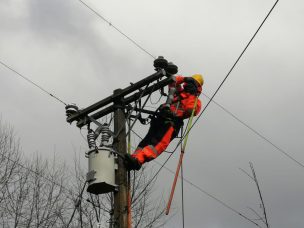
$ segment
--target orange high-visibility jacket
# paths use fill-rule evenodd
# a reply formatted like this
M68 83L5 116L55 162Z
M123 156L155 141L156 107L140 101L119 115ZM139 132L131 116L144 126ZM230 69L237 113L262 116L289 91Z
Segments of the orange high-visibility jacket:
M169 85L169 89L176 87L176 91L173 96L173 100L169 99L170 109L175 115L178 118L173 118L174 124L166 122L166 118L159 116L155 119L151 120L150 128L147 134L143 140L139 144L136 150L132 155L132 157L136 158L140 164L150 161L154 159L160 155L167 147L172 140L176 137L182 125L184 119L190 117L194 108L196 98L201 94L202 88L200 84L198 83L191 77L176 76L173 84ZM196 115L200 112L201 106L201 102L202 101L198 100L194 115Z
M183 119L188 118L190 117L195 104L195 99L201 94L202 90L202 86L194 80L193 80L196 84L197 88L195 93L191 91L187 91L187 82L185 82L186 77L182 76L177 76L175 77L175 81L173 84L169 85L169 89L171 87L176 87L177 90L174 96L172 104L170 106L171 111L178 117L182 118ZM195 115L196 115L200 112L201 108L201 101L198 99L196 108L194 114Z

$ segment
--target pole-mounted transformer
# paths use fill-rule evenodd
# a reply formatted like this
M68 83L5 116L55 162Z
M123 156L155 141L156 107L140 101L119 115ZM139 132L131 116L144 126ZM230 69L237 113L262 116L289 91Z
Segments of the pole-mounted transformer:
M112 192L114 192L117 187L115 183L115 171L117 168L117 156L113 148L113 133L107 123L101 124L94 121L99 127L95 131L91 129L89 124L88 127L87 141L88 143L89 149L86 153L86 158L88 158L88 172L86 176L86 180L88 184L87 192L94 194L102 194ZM72 114L79 112L77 106L73 105L67 105L66 108L66 113L68 117ZM98 147L96 140L100 137L100 143Z
M86 178L87 178L88 186L87 191L93 194L102 194L112 192L116 189L115 180L115 169L117 169L116 156L114 152L112 143L110 143L110 140L113 135L109 128L109 124L103 124L94 132L93 130L89 130L88 135L88 142L90 149L86 154L86 156L88 159L88 172ZM97 146L95 139L98 135L99 131L101 134L101 141L100 146Z

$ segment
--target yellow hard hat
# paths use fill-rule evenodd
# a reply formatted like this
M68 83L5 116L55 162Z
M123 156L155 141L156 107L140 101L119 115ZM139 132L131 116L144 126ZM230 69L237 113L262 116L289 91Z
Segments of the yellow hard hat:
M192 78L198 82L201 86L204 84L204 80L202 75L200 74L195 74L191 76L193 77Z

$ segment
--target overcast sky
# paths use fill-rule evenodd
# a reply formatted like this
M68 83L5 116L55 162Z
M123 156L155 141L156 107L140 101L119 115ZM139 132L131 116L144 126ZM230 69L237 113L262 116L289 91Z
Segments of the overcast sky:
M67 103L75 103L80 107L85 107L111 94L115 88L123 88L153 73L153 58L142 51L76 0L0 0L0 60L6 63ZM184 0L124 1L86 0L85 2L144 47L154 56L162 55L179 66L179 74L203 73L205 80L203 92L211 96L225 76L274 3L274 0ZM192 131L184 161L184 174L187 179L252 219L256 218L248 206L261 213L256 186L239 168L250 172L248 161L253 162L265 202L271 228L303 228L304 196L304 168L288 158L214 104L211 104ZM258 35L215 98L216 101L300 162L304 163L303 77L304 41L304 3L300 0L281 0ZM29 157L35 152L46 158L54 154L71 164L75 152L84 158L86 144L77 128L66 123L64 105L47 95L12 72L0 65L0 112L3 120L12 124L21 140L24 154ZM255 226L185 182L185 201L186 227L227 228L250 228ZM158 192L164 192L165 198L169 194L173 175L164 169L157 183ZM181 227L180 192L178 188L174 202L176 215L165 227ZM174 171L178 157L177 152L167 166ZM135 126L143 135L147 126ZM163 154L157 161L162 162L168 155ZM152 99L156 101L158 97L157 92ZM207 99L202 96L203 103L207 104Z

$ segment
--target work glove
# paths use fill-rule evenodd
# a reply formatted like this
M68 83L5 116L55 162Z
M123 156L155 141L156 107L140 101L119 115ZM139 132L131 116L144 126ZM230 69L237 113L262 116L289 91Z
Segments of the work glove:
M186 77L184 80L185 84L184 87L184 91L193 95L197 95L198 91L198 86L195 80L191 77Z
M171 110L169 106L165 104L161 106L159 110L160 112L160 116L162 116L164 118L173 118L174 116L174 115Z

